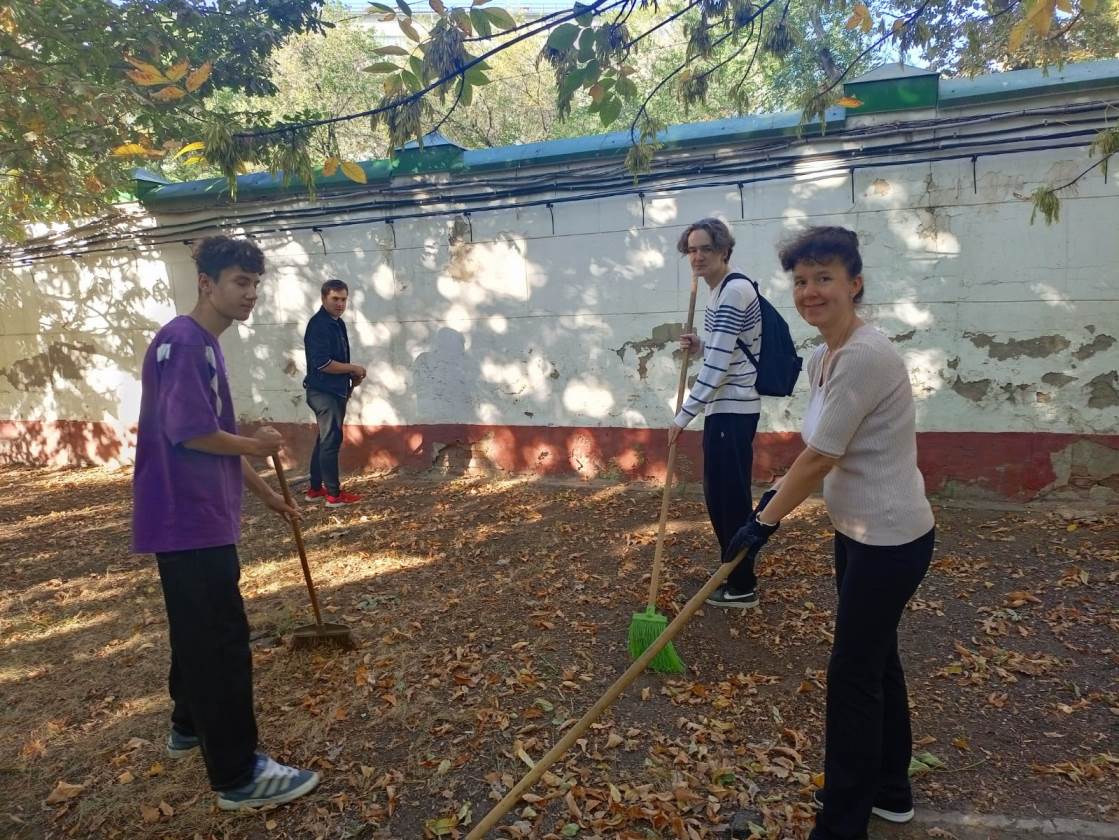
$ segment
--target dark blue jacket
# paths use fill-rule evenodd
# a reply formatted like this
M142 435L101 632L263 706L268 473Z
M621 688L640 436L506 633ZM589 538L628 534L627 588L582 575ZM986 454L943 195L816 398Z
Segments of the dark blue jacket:
M303 382L303 387L341 396L348 397L351 384L349 375L325 373L320 370L332 361L350 363L350 355L347 331L343 320L331 317L321 306L319 310L310 320L306 329L304 338L307 374Z

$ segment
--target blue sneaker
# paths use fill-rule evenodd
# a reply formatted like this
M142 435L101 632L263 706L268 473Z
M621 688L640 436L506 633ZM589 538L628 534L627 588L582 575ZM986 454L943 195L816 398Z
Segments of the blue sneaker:
M200 739L196 736L182 734L172 727L166 741L167 754L172 758L182 758L190 755L193 750L197 749L200 745Z
M220 809L230 811L248 808L258 808L286 803L296 799L312 791L319 783L320 777L317 772L282 765L262 753L257 753L252 780L242 787L220 792L217 805Z

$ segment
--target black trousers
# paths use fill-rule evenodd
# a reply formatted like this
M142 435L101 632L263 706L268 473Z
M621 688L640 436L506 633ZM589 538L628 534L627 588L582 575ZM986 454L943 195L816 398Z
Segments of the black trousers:
M703 445L704 471L703 475L704 493L708 514L720 548L720 559L734 533L749 521L752 510L751 479L752 472L753 442L759 420L759 414L728 414L710 414L704 418ZM753 591L757 583L753 561L744 559L729 576L727 583L739 592Z
M913 542L896 546L870 546L835 533L836 582L839 596L833 648L827 674L824 807L818 815L810 840L853 840L866 837L871 808L875 805L904 812L913 806L908 771L913 747L906 684L898 650L897 629L905 607L927 572L934 549L935 528Z
M250 782L257 744L257 731L253 708L252 667L248 624L239 587L240 567L235 545L156 554L168 619L171 650L169 689L173 703L172 724L180 733L199 737L211 788L221 792Z
M307 403L316 415L318 434L310 462L310 485L314 490L325 486L330 495L337 495L340 491L340 477L338 463L338 458L343 436L343 427L346 410L347 398L335 394L308 388L307 393Z

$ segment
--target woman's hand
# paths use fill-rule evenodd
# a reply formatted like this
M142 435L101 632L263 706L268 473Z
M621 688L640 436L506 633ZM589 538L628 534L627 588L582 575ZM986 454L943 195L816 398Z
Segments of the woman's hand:
M780 523L769 525L759 522L756 514L751 517L748 524L739 529L732 538L723 556L723 563L737 562L744 556L756 557L768 540L778 529Z

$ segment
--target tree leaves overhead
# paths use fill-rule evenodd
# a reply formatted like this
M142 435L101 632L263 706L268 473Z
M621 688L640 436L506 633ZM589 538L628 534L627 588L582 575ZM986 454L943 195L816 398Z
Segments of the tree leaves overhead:
M156 160L204 133L205 115L200 99L216 90L236 90L264 96L274 92L266 59L293 32L321 32L320 0L224 0L219 4L195 0L38 0L5 5L0 11L0 173L0 238L21 239L29 222L70 220L106 211L121 192L131 189L130 169L141 160Z
M553 113L586 131L627 128L638 150L627 158L635 173L647 166L657 146L652 128L721 106L733 113L796 104L807 121L842 101L842 82L872 65L900 57L954 74L1058 63L1068 58L1114 55L1119 29L1115 0L1031 0L989 7L966 0L903 0L899 3L804 0L688 0L671 7L630 0L596 0L534 18L481 0L453 8L443 0L414 7L404 0L370 3L367 14L401 32L395 43L371 46L352 70L368 69L375 91L356 81L349 96L315 98L290 111L266 110L259 98L277 93L268 59L292 35L325 33L318 0L224 0L219 10L204 0L120 0L41 0L0 9L0 172L3 235L18 236L22 221L65 219L103 209L127 180L128 157L114 150L131 143L141 146L143 159L157 159L161 148L176 166L198 157L233 182L239 172L262 168L306 181L326 159L351 160L355 150L394 149L438 126L462 125L464 110L496 100L481 90L512 81L490 69L502 54L527 48L536 53L537 66L524 72L550 76ZM208 138L198 156L175 156L187 138ZM338 88L339 79L317 76L314 84Z

